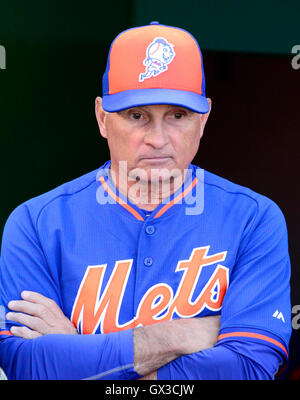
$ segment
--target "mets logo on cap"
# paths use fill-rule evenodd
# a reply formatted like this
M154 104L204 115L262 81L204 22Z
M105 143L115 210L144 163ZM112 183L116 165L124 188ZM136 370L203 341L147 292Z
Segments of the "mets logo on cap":
M144 80L149 78L154 77L164 72L168 69L167 65L171 63L175 56L174 46L165 39L161 37L156 37L148 46L146 52L146 57L143 62L146 68L145 72L140 74L139 78L139 82L143 82Z

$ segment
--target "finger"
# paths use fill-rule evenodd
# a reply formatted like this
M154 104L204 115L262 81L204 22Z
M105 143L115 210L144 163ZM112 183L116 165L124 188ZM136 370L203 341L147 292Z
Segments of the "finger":
M61 309L54 300L44 296L41 294L37 292L31 291L24 291L21 293L21 297L25 300L33 303L40 304L48 308L54 315L58 316L62 316L65 314L63 314Z
M28 301L22 300L15 300L8 303L8 307L10 310L17 311L38 317L46 321L54 319L53 318L53 316L51 312L44 306L40 304L34 303Z
M52 313L50 309L46 306L42 304L30 302L31 301L19 300L13 300L15 301L10 301L8 304L8 308L14 311L18 311L21 312L40 318L42 320L50 326L54 324L57 319L62 319L65 315L56 313L56 314Z
M49 328L46 323L42 320L40 318L29 315L27 314L10 312L5 315L8 320L16 322L26 326L35 331L39 332L40 334L44 334L48 332Z
M30 328L24 327L13 326L10 330L13 335L16 336L21 337L25 339L33 339L42 336L40 333L29 329Z

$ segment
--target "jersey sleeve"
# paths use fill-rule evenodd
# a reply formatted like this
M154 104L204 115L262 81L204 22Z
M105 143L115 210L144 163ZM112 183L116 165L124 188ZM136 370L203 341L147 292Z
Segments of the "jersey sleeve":
M213 348L206 349L197 353L183 356L166 365L159 369L157 375L159 380L269 380L273 379L277 372L282 360L280 354L274 349L265 345L264 343L251 340L243 341L236 340L226 343L219 343Z
M290 275L290 260L288 250L288 239L285 219L279 207L273 202L265 197L258 203L255 216L246 226L239 248L235 264L230 277L229 286L223 300L221 312L221 326L218 341L214 348L190 355L181 357L160 369L158 373L158 379L273 379L276 375L288 361L288 349L291 332Z
M286 225L284 217L278 206L266 197L258 204L256 216L246 228L240 246L236 261L230 280L229 288L224 298L221 315L221 328L218 342L227 343L237 338L242 341L255 340L273 348L281 354L284 360L288 361L288 350L291 331L290 275L290 259L288 249L288 238Z
M59 271L47 263L47 259L39 242L38 234L35 228L34 220L26 205L22 205L17 208L8 219L3 233L0 263L0 302L2 317L0 329L0 364L9 379L84 379L93 377L111 379L135 379L140 376L133 370L133 343L132 330L101 335L55 335L51 334L28 340L13 336L10 331L11 326L17 323L4 320L4 315L9 311L7 305L10 300L20 299L20 293L24 290L36 291L53 300L62 308L59 286Z

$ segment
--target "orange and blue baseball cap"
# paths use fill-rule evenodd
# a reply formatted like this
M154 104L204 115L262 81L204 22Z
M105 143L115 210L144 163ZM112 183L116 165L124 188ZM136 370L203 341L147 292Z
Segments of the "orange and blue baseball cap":
M166 104L182 106L199 113L207 113L209 109L209 104L205 94L205 79L202 54L197 41L190 33L183 29L160 24L155 21L148 25L132 28L121 32L114 40L111 45L106 68L103 78L103 109L108 112L116 112L125 109L139 106L159 104Z

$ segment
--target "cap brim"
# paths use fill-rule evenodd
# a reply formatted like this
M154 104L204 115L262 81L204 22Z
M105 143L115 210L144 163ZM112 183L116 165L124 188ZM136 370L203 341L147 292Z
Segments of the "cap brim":
M206 97L193 92L171 89L165 89L156 88L152 89L137 89L129 90L114 94L106 95L103 96L102 106L105 111L110 112L115 112L134 107L149 105L161 104L178 105L199 113L207 113L209 110L209 104Z

